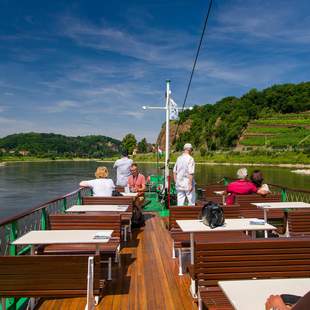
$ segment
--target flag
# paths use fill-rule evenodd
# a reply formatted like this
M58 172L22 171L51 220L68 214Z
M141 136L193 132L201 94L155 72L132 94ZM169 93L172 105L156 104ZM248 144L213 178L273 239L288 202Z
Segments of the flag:
M172 98L168 99L170 100L169 104L170 110L170 120L176 120L178 117L178 109L177 105Z

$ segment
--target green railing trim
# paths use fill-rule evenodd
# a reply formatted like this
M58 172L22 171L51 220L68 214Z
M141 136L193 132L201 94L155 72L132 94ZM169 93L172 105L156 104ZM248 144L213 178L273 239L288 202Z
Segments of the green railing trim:
M287 193L286 188L281 188L281 199L283 202L287 201Z
M82 204L81 191L79 191L78 194L77 201L77 205L81 205Z
M9 252L10 256L15 256L16 254L16 245L13 245L12 242L16 240L17 236L17 223L18 222L14 221L10 223L9 240L10 243L9 248Z
M31 248L31 245L28 245L24 247L19 251L17 252L17 256L20 255L22 255L28 252L30 252Z
M46 230L47 226L47 214L46 209L42 209L41 216L41 230Z
M62 203L62 212L64 213L67 208L67 201L66 197L64 197Z

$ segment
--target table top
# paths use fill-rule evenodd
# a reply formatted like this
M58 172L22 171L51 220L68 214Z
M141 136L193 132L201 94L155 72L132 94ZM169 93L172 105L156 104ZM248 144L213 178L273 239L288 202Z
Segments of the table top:
M128 210L128 205L73 205L73 206L67 209L66 212L124 212Z
M133 193L129 192L131 193L121 192L120 194L126 197L135 197L139 194L137 193Z
M250 221L259 221L255 218L245 218L243 219L226 219L224 225L212 229L208 226L204 225L201 220L178 220L176 221L179 226L183 232L199 232L234 231L246 231L244 230L250 231L273 230L277 228L267 223L262 224L264 225L251 224Z
M309 203L301 202L269 202L271 203L265 202L267 203L251 203L254 205L261 208L266 209L291 209L306 208L310 208L310 204Z
M224 195L225 191L214 191L213 193L217 195L222 195L220 196Z
M265 309L265 302L270 295L291 294L299 296L305 295L310 289L310 278L291 278L289 279L279 279L257 280L222 281L219 281L219 285L233 306L235 310L260 310Z
M108 242L114 230L36 230L27 233L21 237L15 240L12 244L19 245L42 244L61 244L84 243L93 243L95 244ZM102 238L95 238L94 239L95 235L105 236Z

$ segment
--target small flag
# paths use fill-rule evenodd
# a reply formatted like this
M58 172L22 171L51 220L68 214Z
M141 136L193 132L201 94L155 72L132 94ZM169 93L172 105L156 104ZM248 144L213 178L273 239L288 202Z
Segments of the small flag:
M158 153L160 158L163 154L163 152L160 148L159 146L158 149Z
M170 120L174 120L178 119L178 109L177 105L173 99L171 97L170 99L169 105L170 107Z

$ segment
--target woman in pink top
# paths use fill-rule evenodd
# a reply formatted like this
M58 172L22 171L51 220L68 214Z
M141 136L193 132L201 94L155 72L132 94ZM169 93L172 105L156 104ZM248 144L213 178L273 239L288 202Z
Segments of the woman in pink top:
M256 193L264 195L266 194L265 191L258 189L257 188L252 182L247 179L248 173L246 168L242 168L237 171L237 174L238 180L231 183L227 186L227 190L226 191L228 195L226 199L226 205L230 205L234 204L235 200L235 195L240 194L238 195L243 195L252 194Z

